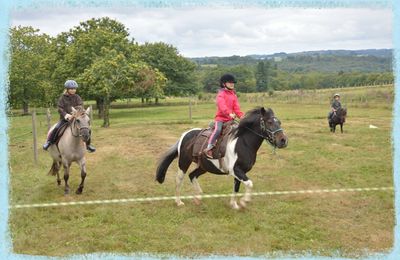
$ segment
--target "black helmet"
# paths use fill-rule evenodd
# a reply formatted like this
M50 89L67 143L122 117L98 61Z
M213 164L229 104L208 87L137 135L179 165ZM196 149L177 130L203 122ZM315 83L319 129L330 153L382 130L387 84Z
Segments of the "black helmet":
M234 76L230 74L224 74L220 79L220 86L223 87L223 84L228 82L232 83L236 83L236 80Z

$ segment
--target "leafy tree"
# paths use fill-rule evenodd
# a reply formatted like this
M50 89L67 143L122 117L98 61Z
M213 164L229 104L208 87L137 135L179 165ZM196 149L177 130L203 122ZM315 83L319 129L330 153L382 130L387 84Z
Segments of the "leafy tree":
M190 94L194 94L198 92L196 78L194 75L195 63L194 63L180 55L177 49L171 45L161 42L156 43L146 43L140 46L140 58L152 67L157 69L165 75L168 80L165 92L166 95L180 96Z
M113 50L124 55L130 62L134 62L138 60L137 47L132 40L128 40L129 33L126 27L121 23L107 17L96 19L91 19L80 24L67 32L62 33L58 36L54 47L57 59L56 68L53 77L60 87L67 78L78 78L86 69L90 68L95 61L105 53L105 50ZM102 99L98 99L98 95L93 96L89 85L85 88L81 89L80 93L84 99L95 99L99 110L99 116L102 116Z
M148 66L144 64L133 64L121 53L119 53L115 50L109 50L103 47L102 55L93 62L89 68L84 71L79 78L83 89L91 96L98 100L101 105L101 112L103 116L103 127L107 127L110 125L109 116L110 103L118 98L133 96L135 94L144 97L159 97L163 95L163 88L165 85L165 79L163 75L157 71L153 70Z
M50 78L50 73L48 60L51 55L50 51L51 37L45 34L39 34L39 30L29 27L18 26L10 29L10 38L11 58L9 78L10 84L9 99L11 106L16 107L22 106L24 115L28 113L28 108L30 104L37 105L45 105L51 101L52 85Z

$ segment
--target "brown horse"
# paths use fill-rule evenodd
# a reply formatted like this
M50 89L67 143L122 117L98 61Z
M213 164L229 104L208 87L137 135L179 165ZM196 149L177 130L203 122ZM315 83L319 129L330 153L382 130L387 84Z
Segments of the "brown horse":
M48 175L57 175L57 181L58 185L61 185L61 180L59 174L59 170L62 164L64 169L65 195L69 194L70 187L68 183L70 167L72 162L76 162L79 166L81 170L81 182L75 194L81 194L84 187L84 181L86 177L86 163L85 158L86 146L85 142L89 139L91 134L90 127L90 120L89 116L90 110L90 106L86 111L82 108L79 107L78 109L72 108L72 118L69 122L63 134L57 143L51 145L48 150L53 159L53 163ZM52 131L54 126L49 130Z
M336 125L338 125L339 124L341 129L341 133L343 133L343 125L345 122L347 114L347 109L345 108L341 108L341 107L337 109L337 110L328 121L330 129L330 131L334 133L336 129Z

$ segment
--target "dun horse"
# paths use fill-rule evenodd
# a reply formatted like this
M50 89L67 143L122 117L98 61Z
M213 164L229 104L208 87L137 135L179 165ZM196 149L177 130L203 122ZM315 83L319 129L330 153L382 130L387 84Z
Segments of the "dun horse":
M339 108L332 116L329 120L328 123L329 123L330 131L334 133L336 129L336 125L338 125L339 124L341 129L341 133L343 133L343 125L345 121L347 114L347 109L345 108Z
M167 151L160 161L156 173L156 179L159 183L163 183L168 167L177 156L179 169L176 178L176 202L178 206L184 205L180 198L180 191L183 179L192 162L196 163L196 168L188 174L195 191L195 202L200 204L202 190L198 181L199 176L207 172L222 175L232 175L234 179L233 191L230 203L233 209L240 209L236 199L241 183L245 184L245 196L239 200L240 206L245 207L250 200L253 183L247 176L247 172L249 172L256 161L257 152L264 140L266 140L272 145L279 148L287 147L288 139L284 133L280 122L275 116L273 110L262 108L254 109L246 113L245 117L241 119L237 128L233 128L229 134L224 158L218 159L209 159L203 153L197 159L193 157L193 147L196 139L202 130L198 128L192 129L182 134L180 140Z
M69 194L70 189L68 182L71 163L75 162L79 165L81 172L81 182L75 194L81 194L84 187L84 182L86 175L86 167L85 154L86 150L85 143L90 137L90 120L89 116L90 110L90 106L86 111L82 108L76 109L72 107L72 115L73 117L68 124L64 132L60 138L59 141L49 147L48 151L53 159L53 163L48 175L57 175L57 181L58 185L61 185L61 180L59 174L59 170L62 164L64 169L65 195ZM55 127L53 127L50 131Z

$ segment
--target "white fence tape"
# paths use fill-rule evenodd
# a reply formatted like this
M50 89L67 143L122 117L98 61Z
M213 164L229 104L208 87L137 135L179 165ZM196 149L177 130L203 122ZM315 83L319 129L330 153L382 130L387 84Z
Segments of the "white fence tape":
M29 208L58 207L63 206L85 205L104 204L122 203L139 202L148 202L170 200L175 200L176 196L163 196L161 197L135 198L125 199L96 200L86 201L62 202L45 203L31 204L22 204L12 205L8 208L14 209ZM311 194L328 193L351 192L385 191L393 190L393 187L371 187L369 188L351 188L329 189L308 190L286 191L255 192L251 192L252 196L266 196L279 195L302 194ZM220 198L229 197L233 194L205 194L200 196L202 198ZM196 196L190 195L185 196L181 196L181 199L192 199ZM244 193L238 193L237 196L242 196Z

